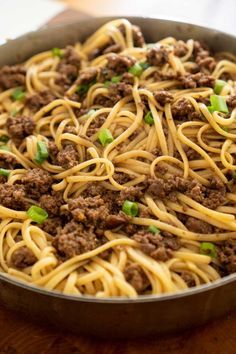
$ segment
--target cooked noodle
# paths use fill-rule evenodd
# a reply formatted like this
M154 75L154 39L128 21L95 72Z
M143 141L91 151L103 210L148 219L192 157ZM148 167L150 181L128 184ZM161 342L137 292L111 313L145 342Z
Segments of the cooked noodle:
M26 69L25 86L17 81L11 85L4 82L4 67L0 73L0 136L10 136L10 141L1 144L9 146L9 151L0 148L0 167L11 171L8 177L2 176L0 194L0 271L28 283L69 294L102 297L124 296L134 298L141 294L158 294L176 291L214 281L225 275L235 271L236 229L235 161L236 115L236 56L225 52L211 57L207 50L191 39L184 43L168 36L152 46L142 43L140 31L123 18L105 24L82 44L77 43L73 48L43 52L32 57L22 67ZM219 95L225 98L230 113L210 112L207 107L217 79L223 79L225 83ZM44 223L38 225L26 212L32 204L40 206L50 214L46 222L51 222L50 233ZM138 204L138 215L128 218L120 211L125 199ZM49 150L49 157L39 163L35 162L40 140ZM29 171L37 175L39 169L48 172L48 181L53 177L53 183L43 184L44 175L38 175L39 186L28 175ZM107 128L114 139L104 147L99 141L99 132ZM14 125L14 119L19 121L29 117L28 124L32 124L32 131ZM53 95L48 101L33 102L43 91ZM19 86L26 97L14 99L15 88ZM141 62L142 72L138 74L129 68ZM117 65L120 55L130 59ZM148 124L145 119L147 112L154 122ZM205 255L201 245L205 243L209 248ZM156 234L148 231L149 226L156 227ZM53 142L56 153L55 157L50 146ZM47 207L49 198L53 205ZM112 54L113 49L120 54Z

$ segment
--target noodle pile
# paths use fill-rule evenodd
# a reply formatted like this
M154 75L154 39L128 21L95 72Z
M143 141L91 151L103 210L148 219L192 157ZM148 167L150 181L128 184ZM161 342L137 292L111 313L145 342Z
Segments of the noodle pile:
M153 45L142 43L140 32L125 19L119 19L105 24L82 44L78 43L72 48L58 49L37 54L22 65L25 71L25 84L2 85L0 96L0 167L10 172L7 176L2 175L0 194L0 271L19 280L51 290L57 290L67 294L106 297L122 296L134 298L141 294L157 294L174 292L214 281L225 275L235 271L236 229L236 184L235 180L236 162L236 111L235 106L236 82L236 57L229 53L218 53L211 57L206 48L198 48L198 42L190 39L185 43L169 36ZM99 241L92 247L86 246L86 237L81 241L80 229L87 232L90 241L90 229L89 208L96 211L102 204L91 206L93 201L86 199L86 193L97 203L98 197L91 194L94 187L102 190L99 195L113 197L114 214L128 219L108 228L98 221L91 232ZM37 184L29 187L28 174L33 169L47 171L53 181L49 189L39 191L39 196L28 193L29 188L37 190ZM31 205L42 207L52 222L54 234L30 217L27 211ZM41 201L42 195L60 195L59 211L53 217ZM14 120L29 117L33 123L31 131L23 136L15 129ZM222 112L209 108L211 95L223 98L229 112ZM34 104L31 97L49 91L53 98L46 104ZM66 149L67 166L54 158L49 145L53 142L58 153ZM77 74L73 72L73 57L66 63L66 52L71 51L81 58ZM87 208L86 215L69 205L78 203L76 199L92 203ZM124 207L125 199L138 206L138 212L131 215ZM125 70L117 64L120 56L127 57L130 62ZM37 162L40 141L46 149L45 158ZM101 132L109 132L112 138L105 143L101 144ZM224 80L220 92L216 94L218 80ZM8 185L15 187L12 195L7 195ZM70 164L74 153L78 162ZM23 200L16 199L21 191ZM15 201L9 207L8 198ZM120 203L120 196L127 195ZM66 231L71 224L73 230ZM12 158L14 167L9 166Z

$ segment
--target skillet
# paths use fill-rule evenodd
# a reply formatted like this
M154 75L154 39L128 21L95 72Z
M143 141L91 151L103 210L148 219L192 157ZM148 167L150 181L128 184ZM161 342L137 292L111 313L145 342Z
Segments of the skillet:
M22 283L0 272L0 299L1 303L11 309L22 313L35 321L53 324L63 329L72 331L78 334L84 334L105 337L144 337L179 331L188 328L203 324L211 320L227 314L236 307L236 274L228 276L213 283L190 289L173 294L167 294L155 296L141 296L137 299L114 298L104 299L98 299L88 296L79 296L67 295L56 292L52 292ZM7 64L13 64L21 62L41 51L48 50L54 47L63 47L69 44L84 40L100 26L117 17L101 17L72 22L32 32L0 46L0 66ZM137 17L127 17L131 22L141 27L147 42L154 42L164 37L171 36L185 40L192 38L206 43L216 51L232 51L236 44L236 37L216 30L189 24L168 20Z

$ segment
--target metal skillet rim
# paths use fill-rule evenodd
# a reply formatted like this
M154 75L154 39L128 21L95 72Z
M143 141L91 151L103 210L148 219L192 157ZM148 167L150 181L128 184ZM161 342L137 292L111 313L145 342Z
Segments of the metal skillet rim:
M182 298L191 296L195 294L203 293L225 285L236 281L236 273L221 278L211 283L205 284L195 287L171 293L156 295L139 295L137 298L133 299L123 297L101 298L97 298L94 296L85 295L83 296L64 294L61 292L54 290L50 290L20 281L11 276L7 275L7 273L0 272L0 281L28 290L33 293L39 293L46 296L64 299L69 301L73 301L93 303L114 304L123 304L168 301L178 298ZM236 40L236 36L231 33L229 33L210 27L186 22L173 19L170 20L164 17L159 17L157 18L145 16L123 16L103 16L78 20L66 21L63 23L48 27L46 26L41 29L29 32L21 36L7 42L0 46L3 48L9 44L13 45L18 42L19 39L33 40L39 34L47 33L54 29L61 28L71 25L80 23L82 24L89 21L92 22L98 20L102 21L104 23L108 21L120 18L125 18L131 21L145 20L146 21L156 21L160 20L164 22L169 23L191 26L214 33L221 36L222 35L229 37Z

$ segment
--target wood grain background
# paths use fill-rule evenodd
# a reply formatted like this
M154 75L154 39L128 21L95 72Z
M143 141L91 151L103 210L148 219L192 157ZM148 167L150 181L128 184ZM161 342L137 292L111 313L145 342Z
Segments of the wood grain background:
M160 338L151 338L144 340L120 340L98 339L73 335L73 334L62 332L50 327L47 323L36 325L23 317L4 308L0 305L0 354L65 354L69 353L74 354L140 354L138 353L150 354L236 354L236 311L229 316L193 330L186 331L177 335L171 335ZM68 9L51 21L50 24L54 24L60 22L83 17L88 16L87 14ZM145 318L143 324L145 327Z

